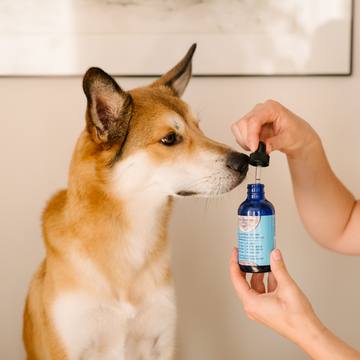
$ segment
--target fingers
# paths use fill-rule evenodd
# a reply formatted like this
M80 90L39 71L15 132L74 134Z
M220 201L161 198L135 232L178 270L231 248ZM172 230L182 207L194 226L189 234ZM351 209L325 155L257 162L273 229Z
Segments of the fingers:
M233 125L231 128L235 136L237 142L246 150L250 149L253 153L258 148L259 138L265 140L266 147L266 151L268 154L276 148L271 142L266 139L274 137L274 123L278 120L280 116L282 105L272 100L268 100L263 104L257 104L254 109Z
M268 284L268 291L269 293L275 291L275 290L277 287L277 282L272 272L270 272L268 276L268 280L267 278Z
M262 294L266 292L265 285L263 281L264 277L264 274L253 274L251 280L251 288L246 280L246 274L241 271L238 262L237 254L238 248L233 248L230 260L230 275L232 283L240 298L244 302L245 297ZM276 249L271 252L270 259L271 272L268 277L268 292L272 292L276 290L277 287L283 285L287 286L296 284L289 274L284 263L280 250Z
M231 130L233 133L238 144L245 150L249 151L250 149L247 145L245 140L247 139L247 126L245 122L240 120L239 121L231 126Z
M266 136L265 140L269 137L274 135L274 129L273 131L274 124L279 118L281 105L274 101L268 100L260 107L258 107L258 111L254 113L252 117L248 119L248 123L247 136L249 143L253 142L256 146L256 150L258 145L260 134L261 136L262 130L266 130ZM267 153L270 153L268 146L270 144L265 142L267 145ZM271 132L269 133L270 128Z
M272 274L276 282L280 287L282 284L287 285L294 284L294 281L289 274L287 270L281 253L279 249L276 249L271 252L270 259L270 263ZM274 284L270 285L274 287Z
M253 141L250 145L250 142L248 140L248 122L256 113L263 104L257 104L252 110L241 119L236 122L236 123L232 125L231 129L239 145L245 150L255 152L258 146L258 141L254 143Z
M260 294L265 293L265 285L263 281L264 279L264 273L254 273L251 278L251 288L253 289Z
M237 248L233 248L230 260L230 277L234 287L238 295L243 302L244 299L251 291L250 287L246 280L246 273L241 272L238 262L237 252Z

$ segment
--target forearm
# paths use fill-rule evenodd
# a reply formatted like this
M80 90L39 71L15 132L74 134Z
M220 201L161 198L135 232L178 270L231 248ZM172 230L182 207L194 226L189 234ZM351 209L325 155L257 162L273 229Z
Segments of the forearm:
M314 133L309 144L295 154L288 154L287 156L292 179L295 198L299 213L302 221L305 227L314 240L324 247L342 253L352 253L352 249L347 250L346 246L340 244L340 240L349 222L355 205L355 201L354 197L337 178L331 169L328 162L320 139L316 133Z
M348 345L336 336L324 326L321 324L314 324L312 330L304 332L303 336L299 340L294 342L314 360L360 360L360 352Z

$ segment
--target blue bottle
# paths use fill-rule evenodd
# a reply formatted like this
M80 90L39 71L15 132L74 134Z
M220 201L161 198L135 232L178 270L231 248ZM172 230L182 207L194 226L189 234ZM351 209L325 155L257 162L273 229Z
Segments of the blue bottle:
M240 206L238 210L238 216L239 220L238 227L238 260L241 271L251 273L263 273L271 271L270 264L270 253L275 247L275 210L273 205L265 198L264 189L264 185L260 183L260 176L261 168L269 165L269 156L265 152L265 144L260 141L258 150L254 153L250 154L250 165L256 166L255 184L249 184L247 188L248 190L247 198Z

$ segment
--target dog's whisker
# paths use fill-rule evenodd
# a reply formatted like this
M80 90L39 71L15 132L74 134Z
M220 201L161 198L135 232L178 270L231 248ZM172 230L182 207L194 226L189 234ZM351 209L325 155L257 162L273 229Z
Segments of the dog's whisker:
M134 165L136 164L134 163L136 162L132 163L129 165L124 169L122 171L120 174L118 174L119 179L121 179L121 178L126 172L128 170Z
M222 194L222 185L220 181L215 179L214 178L213 183L214 185L211 190L209 195L206 199L204 211L204 217L205 217L207 212L210 207L210 202L213 201L217 202L217 195Z
M203 105L203 101L200 105L196 112L199 118L204 114L201 113L205 110L209 110L208 109L216 107L216 105L210 105L209 106L210 102L209 100L205 105Z
M209 182L209 180L203 180L205 181L194 184L191 186L186 187L187 190L191 190L196 187L200 187L200 186Z
M212 198L214 195L215 188L218 186L213 186L209 194L209 195L206 200L205 205L205 211L204 215L206 215L207 211L209 208L210 202ZM213 184L215 183L216 179L213 179ZM218 183L217 185L219 185Z
M195 182L196 183L201 180L208 179L212 177L211 174L210 176L206 176L201 178L199 178L191 182L187 185L187 188L191 188L190 187L195 185ZM196 186L197 185L199 184L196 184Z

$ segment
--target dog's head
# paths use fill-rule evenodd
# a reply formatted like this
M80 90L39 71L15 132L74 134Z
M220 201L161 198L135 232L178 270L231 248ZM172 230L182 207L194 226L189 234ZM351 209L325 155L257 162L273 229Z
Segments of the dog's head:
M186 196L194 195L203 196L211 196L229 191L241 183L246 175L248 167L248 157L233 150L206 137L199 128L197 116L186 103L180 99L191 77L191 61L196 47L194 44L182 61L166 74L149 86L138 88L127 92L123 91L113 78L97 67L89 69L85 75L83 85L88 102L87 109L87 144L82 147L90 154L85 158L94 160L98 175L103 183L111 184L117 195L123 198L139 194L154 193L159 195Z

